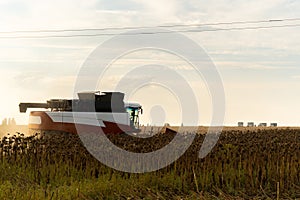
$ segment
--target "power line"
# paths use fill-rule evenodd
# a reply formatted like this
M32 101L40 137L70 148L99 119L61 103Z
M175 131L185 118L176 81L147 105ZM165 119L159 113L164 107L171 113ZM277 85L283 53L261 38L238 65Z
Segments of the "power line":
M248 30L263 29L280 28L296 27L300 27L300 24L290 24L286 25L282 25L266 26L249 27L240 27L226 28L222 28L207 30L187 30L187 32L206 32L213 31L211 32L218 31L227 31L244 30ZM184 30L180 32L185 32Z
M270 23L278 22L299 21L300 21L300 18L287 18L283 19L272 19L268 20L248 21L243 21L223 22L209 23L189 24L180 24L168 25L148 26L141 26L121 27L116 27L96 28L92 28L72 29L59 29L29 30L22 30L8 31L4 31L0 32L0 34L7 34L28 33L46 33L67 32L72 32L93 31L97 31L118 30L128 30L133 29L154 28L166 28L187 27L195 27L208 26L225 25L246 24Z
M241 27L223 28L209 29L203 30L191 29L187 30L171 31L167 31L149 32L145 32L125 33L108 33L88 34L68 35L51 35L37 36L39 35L33 36L0 36L0 39L35 39L54 38L64 38L85 37L90 37L105 36L126 35L130 36L131 35L142 35L159 34L174 33L178 33L199 32L197 33L204 32L208 32L227 31L231 31L248 30L265 29L278 28L299 27L300 27L300 24L290 24L286 25L281 25L265 26Z

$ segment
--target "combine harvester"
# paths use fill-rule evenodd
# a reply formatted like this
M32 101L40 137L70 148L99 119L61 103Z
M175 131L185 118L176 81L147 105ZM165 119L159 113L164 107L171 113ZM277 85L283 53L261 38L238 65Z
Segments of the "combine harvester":
M34 111L30 112L29 121L29 130L42 133L60 132L77 134L76 127L80 126L84 128L84 130L91 131L102 131L106 134L119 134L125 132L139 132L139 114L142 114L142 106L137 103L124 103L124 93L118 92L83 92L78 94L79 99L52 99L44 103L19 103L20 112L25 113L28 108L40 108L47 109L47 111Z

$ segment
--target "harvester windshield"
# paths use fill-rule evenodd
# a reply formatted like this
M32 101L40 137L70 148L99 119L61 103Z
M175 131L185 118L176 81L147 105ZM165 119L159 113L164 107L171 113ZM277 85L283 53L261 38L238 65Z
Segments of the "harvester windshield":
M135 129L139 129L139 117L140 111L142 115L142 106L140 104L134 103L127 103L126 105L125 103L126 110L129 114L130 120L130 126Z

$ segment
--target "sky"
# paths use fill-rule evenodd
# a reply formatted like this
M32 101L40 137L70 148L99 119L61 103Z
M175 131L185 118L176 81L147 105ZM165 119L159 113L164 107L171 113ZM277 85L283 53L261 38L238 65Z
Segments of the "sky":
M72 98L77 75L88 57L97 47L114 36L63 38L35 38L31 39L13 38L6 38L12 36L37 35L51 35L56 33L4 33L12 31L56 29L88 29L92 28L152 26L180 24L200 24L224 22L265 20L276 19L299 18L300 2L295 0L255 0L251 1L239 0L214 0L210 1L198 0L162 0L158 1L138 0L85 0L54 0L48 1L26 0L0 0L0 89L1 93L0 106L0 119L7 117L15 117L18 124L23 124L27 122L29 113L20 114L18 108L19 102L42 102L54 98ZM282 126L300 126L300 120L300 47L300 27L293 27L251 30L182 33L202 47L213 62L219 72L223 83L226 103L225 125L236 125L238 121L268 122L276 122ZM127 68L149 64L161 64L169 66L180 74L184 74L196 95L201 124L206 125L210 123L212 110L210 91L205 86L205 81L193 73L189 64L172 55L163 52L150 50L126 55L114 63L99 85L99 90L104 91L113 90ZM177 124L181 122L182 107L172 92L158 86L153 85L144 87L131 94L129 100L141 103L144 108L144 113L141 119L143 124L152 123L158 123L156 117L171 124ZM227 28L232 26L226 25L212 27L208 25L204 28ZM284 23L274 22L262 25L279 25ZM299 20L289 24L300 24ZM122 33L121 29L112 33ZM87 31L86 34L93 34L93 31ZM62 33L62 35L75 34L71 33ZM177 82L173 78L169 82Z

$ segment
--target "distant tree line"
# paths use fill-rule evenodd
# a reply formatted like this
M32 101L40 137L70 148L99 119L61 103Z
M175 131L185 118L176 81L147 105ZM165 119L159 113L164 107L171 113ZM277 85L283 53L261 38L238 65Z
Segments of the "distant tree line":
M16 122L14 118L4 118L2 121L2 126L7 126L16 125Z

